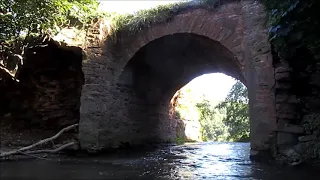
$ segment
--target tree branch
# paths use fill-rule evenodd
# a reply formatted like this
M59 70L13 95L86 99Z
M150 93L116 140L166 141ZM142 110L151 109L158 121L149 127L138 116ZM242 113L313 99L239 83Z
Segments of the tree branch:
M72 146L78 144L75 142L70 142L68 143L63 145L55 149L47 149L41 150L27 151L23 153L29 154L33 154L48 153L52 153L50 154L56 153L64 149Z
M21 152L29 150L39 145L41 145L51 141L59 137L62 133L78 126L78 124L74 124L64 128L61 130L55 135L49 138L48 138L41 140L38 142L28 146L21 148L20 149L6 152L2 152L0 153L0 157L4 157L17 154L20 154ZM53 150L46 150L31 151L28 153L36 152L41 153L41 151L43 151L43 153L47 152L48 153L54 153L59 151L65 148L75 144L75 142L73 142L71 143L73 144L69 143L58 148Z

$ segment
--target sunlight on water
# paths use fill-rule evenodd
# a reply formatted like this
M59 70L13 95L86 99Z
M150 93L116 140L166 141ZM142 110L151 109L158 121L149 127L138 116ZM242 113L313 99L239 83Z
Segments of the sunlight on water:
M133 179L142 179L151 180L155 179L174 180L179 180L183 179L192 180L208 179L219 180L258 180L315 179L320 176L318 169L310 167L305 169L299 168L300 169L285 168L281 166L266 164L259 164L251 162L249 158L249 143L227 143L208 142L204 143L195 143L176 146L163 146L156 150L144 152L130 150L123 153L110 154L103 156L80 158L56 158L44 160L2 162L0 165L0 180L9 179L101 179L105 180L110 179L114 180Z
M205 177L211 177L222 176L222 179L229 179L235 176L242 176L246 177L250 172L250 168L238 168L239 164L250 163L249 159L244 158L239 158L240 154L245 153L239 149L234 149L231 143L208 143L204 146L194 145L189 145L189 147L198 149L194 151L186 152L185 153L188 158L180 161L181 165L179 166L178 175L182 178L192 179L196 179L200 176ZM244 145L249 147L248 144Z

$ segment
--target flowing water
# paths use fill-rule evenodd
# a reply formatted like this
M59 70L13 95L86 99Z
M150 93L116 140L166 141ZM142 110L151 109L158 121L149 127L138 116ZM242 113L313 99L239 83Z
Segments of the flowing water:
M169 180L178 179L189 179L194 180L201 179L234 180L270 180L319 179L320 171L314 167L287 167L271 164L253 163L249 158L249 143L223 143L209 142L207 143L196 143L177 146L165 146L155 150L142 152L133 150L104 156L68 158L55 158L43 160L28 160L4 162L0 162L0 179L67 179L86 179L90 180L101 179L145 179L149 180L156 179L165 179Z

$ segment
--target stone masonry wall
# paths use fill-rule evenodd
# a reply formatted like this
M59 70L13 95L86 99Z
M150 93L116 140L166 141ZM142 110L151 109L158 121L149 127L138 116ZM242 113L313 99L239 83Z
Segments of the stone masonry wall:
M278 150L279 156L283 158L286 162L293 163L297 163L320 158L320 142L319 138L320 132L319 104L320 106L319 93L320 85L319 81L320 73L320 63L315 62L310 54L306 51L299 49L295 57L289 60L289 62L282 60L278 62L275 75L277 82L276 93L277 91L276 102L278 121L278 125L277 129L278 133Z
M52 129L56 130L68 125L79 122L80 97L81 89L84 79L82 69L82 49L75 47L66 47L58 45L57 42L49 41L47 46L38 46L26 50L24 57L24 63L21 69L17 72L16 77L19 80L11 83L4 83L6 89L1 95L4 100L0 102L6 104L1 107L7 107L7 109L2 109L2 115L11 116L10 122L17 126L24 128L28 127L33 128Z
M263 5L259 1L241 0L244 35L244 48L246 63L244 72L248 82L247 86L249 99L250 121L250 131L251 153L251 157L270 157L273 148L276 144L275 140L276 138L276 121L275 98L275 89L274 70L270 44L268 40L268 30L265 24L265 14Z

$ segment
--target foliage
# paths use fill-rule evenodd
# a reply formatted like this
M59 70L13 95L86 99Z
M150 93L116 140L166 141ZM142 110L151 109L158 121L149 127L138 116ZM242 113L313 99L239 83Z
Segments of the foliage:
M203 141L249 141L249 135L250 126L248 114L248 95L247 88L238 80L232 87L226 98L223 102L216 102L207 100L205 96L203 96L201 101L196 102L192 97L190 93L190 89L185 90L183 93L180 93L181 98L188 100L179 100L178 111L188 115L190 117L192 108L196 107L198 116L195 118L198 118L201 127L200 131ZM195 105L191 108L190 105Z
M268 14L268 22L271 27L269 33L270 31L270 40L275 50L282 59L290 59L296 56L297 52L301 49L307 49L314 55L314 59L318 60L320 57L320 20L318 14L320 7L320 0L263 0Z
M222 121L223 117L211 106L209 101L204 99L201 103L197 103L196 106L198 109L200 114L199 121L201 125L201 130L202 140L205 141L211 140L214 141L225 141L227 138L227 128Z
M219 5L220 1L214 0L182 1L165 5L161 5L147 10L141 10L133 14L103 13L97 10L99 3L95 0L16 0L5 0L0 2L0 21L1 25L0 30L1 34L0 35L1 47L0 52L2 63L6 65L14 58L11 56L21 55L25 46L26 46L32 37L42 36L46 34L53 36L59 32L63 28L67 27L88 28L93 20L102 17L108 20L111 28L110 37L111 42L115 43L116 38L118 33L134 34L140 31L145 27L148 27L152 24L169 21L172 17L182 11L192 8L202 7L210 9L214 8Z
M237 81L233 86L227 96L225 100L217 105L216 108L225 110L226 115L223 120L224 124L228 127L229 136L228 136L227 140L232 141L247 141L249 138L250 126L249 119L248 96L247 88L239 81Z
M98 11L98 2L95 0L5 0L0 2L0 55L1 55L0 60L5 61L2 63L7 64L13 56L21 55L25 46L28 46L28 43L32 37L36 37L46 35L53 35L59 32L61 28L73 26L73 27L84 28L94 19L100 15Z
M178 145L181 145L186 143L190 143L197 142L195 140L191 140L184 136L182 137L178 137L175 139L175 143Z

